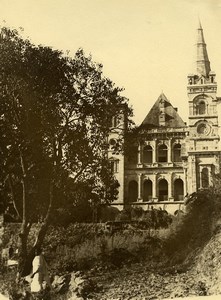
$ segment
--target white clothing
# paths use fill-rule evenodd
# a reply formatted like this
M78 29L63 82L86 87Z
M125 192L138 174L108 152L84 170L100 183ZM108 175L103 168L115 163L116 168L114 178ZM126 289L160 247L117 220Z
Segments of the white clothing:
M47 265L43 255L38 255L37 257L36 255L32 263L33 270L33 274L35 274L31 283L31 292L38 292L42 290L43 288L43 281L46 281L47 284L51 287L51 286L48 274Z

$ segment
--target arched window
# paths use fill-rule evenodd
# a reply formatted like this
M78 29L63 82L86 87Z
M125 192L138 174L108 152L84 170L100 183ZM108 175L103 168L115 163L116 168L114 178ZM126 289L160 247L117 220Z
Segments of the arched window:
M138 197L138 183L134 180L133 180L129 182L128 191L128 196L129 202L136 202Z
M165 179L161 179L158 184L158 199L159 201L163 201L168 200L168 184L166 180Z
M198 114L201 115L205 114L206 112L206 105L204 101L200 101L198 105Z
M209 174L208 167L207 169L206 167L202 169L201 176L202 188L206 188L209 187Z
M180 162L182 161L181 156L181 144L175 144L173 148L173 161L176 162Z
M176 179L174 182L174 200L176 201L180 201L184 199L184 189L183 180L181 179Z
M163 144L159 146L158 149L158 162L167 162L167 146L164 144Z
M143 184L143 201L150 201L152 198L152 181L150 180L145 180Z
M153 151L151 146L148 145L144 147L143 150L143 163L152 163L152 159Z

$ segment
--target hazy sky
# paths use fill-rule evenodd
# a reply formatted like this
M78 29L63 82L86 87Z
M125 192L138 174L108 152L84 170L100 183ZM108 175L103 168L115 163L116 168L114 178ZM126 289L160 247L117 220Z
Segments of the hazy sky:
M115 82L117 86L125 88L124 94L129 100L134 109L134 120L139 124L144 118L162 91L163 91L174 107L178 107L178 111L183 119L187 122L188 110L188 101L186 91L187 75L195 71L196 49L196 30L198 26L198 16L200 17L203 28L212 70L216 72L218 85L221 85L221 0L0 0L0 24L4 19L8 27L23 27L26 35L35 43L51 46L64 50L70 50L72 54L81 46L87 54L91 53L94 60L104 65L104 74Z

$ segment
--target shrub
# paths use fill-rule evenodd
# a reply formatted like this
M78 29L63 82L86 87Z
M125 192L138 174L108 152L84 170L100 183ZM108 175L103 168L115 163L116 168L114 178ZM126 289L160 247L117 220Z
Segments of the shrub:
M116 217L116 221L131 221L131 213L129 209L123 209Z
M214 189L206 190L197 192L199 193L194 193L189 196L186 202L186 213L179 217L179 222L174 222L170 229L169 233L165 239L165 250L168 255L173 256L171 263L177 262L182 263L188 255L192 254L205 244L211 237L214 231L214 225L220 217L221 205L220 200L220 196L214 193Z

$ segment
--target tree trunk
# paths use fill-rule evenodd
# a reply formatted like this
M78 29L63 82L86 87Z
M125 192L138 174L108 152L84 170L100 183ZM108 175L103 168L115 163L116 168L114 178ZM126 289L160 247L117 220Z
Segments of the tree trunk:
M26 251L26 254L22 256L21 255L21 260L19 263L19 273L20 277L24 277L30 274L32 270L32 262L35 256L36 249L42 248L40 247L42 246L48 227L48 222L44 222L39 230L36 240L33 246L28 253ZM25 237L22 241L22 242L27 244L27 240L28 234L25 241Z
M28 237L30 230L31 226L24 226L24 231L23 229L23 225L20 237L21 246L20 244L20 252L19 258L20 256L18 272L20 277L24 277L30 274L32 270L32 262L35 256L36 249L40 249L41 248L49 226L51 211L52 211L53 193L53 185L51 182L50 189L50 196L48 209L44 221L41 226L36 237L35 243L34 244L30 251L27 254L27 245Z
M19 235L19 245L18 262L18 272L20 276L27 276L22 274L24 274L25 264L27 256L27 248L28 236L31 228L31 224L26 224L24 221L22 224L21 231Z

